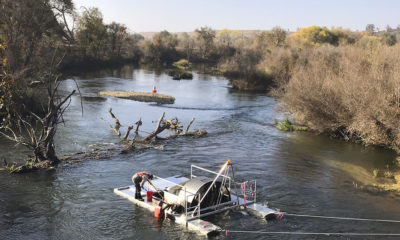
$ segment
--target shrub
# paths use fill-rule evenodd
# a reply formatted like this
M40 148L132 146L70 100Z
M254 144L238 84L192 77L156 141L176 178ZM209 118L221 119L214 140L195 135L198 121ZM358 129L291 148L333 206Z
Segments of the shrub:
M393 173L389 171L385 171L384 173L384 177L387 178L394 178L394 177Z
M347 46L341 47L324 46L313 50L308 57L306 65L297 65L290 80L284 87L283 102L287 109L294 114L295 120L300 123L309 126L313 129L322 132L330 132L344 128L348 134L354 133L366 144L386 145L400 152L400 124L399 120L400 94L398 87L400 83L400 67L398 63L400 59L400 46L389 47L380 45L376 45L368 49Z
M375 179L378 175L379 173L379 170L378 169L374 169L373 171L373 175Z
M174 62L173 65L175 67L182 70L186 70L190 69L192 65L189 61L185 59L181 59L181 60Z
M295 125L292 123L287 119L287 118L280 122L279 121L275 119L274 122L274 124L277 128L278 129L282 131L307 131L308 129L308 127Z
M311 26L309 27L301 28L301 29L294 33L291 37L292 41L300 45L308 47L318 47L322 44L327 43L334 45L338 45L339 41L338 36L336 35L326 27L315 26Z
M173 77L174 80L187 79L193 79L193 74L190 72L185 71L178 69L173 69L168 72L168 75Z

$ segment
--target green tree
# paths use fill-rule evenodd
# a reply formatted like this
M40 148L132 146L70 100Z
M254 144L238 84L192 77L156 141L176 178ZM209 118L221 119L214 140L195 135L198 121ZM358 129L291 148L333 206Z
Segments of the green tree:
M287 32L281 28L277 27L275 27L270 31L264 31L257 33L253 40L254 47L259 51L264 52L269 48L274 47L283 47L286 43Z
M86 57L98 59L103 59L107 48L107 27L103 22L103 18L101 13L98 8L90 8L86 9L78 19L78 24L76 34L76 38L83 55L85 59Z
M356 35L358 34L352 32L348 29L344 29L339 27L340 28L333 28L330 30L333 35L334 35L335 41L337 40L334 45L346 45L353 44L356 42L357 38L359 38L361 37Z
M268 31L266 37L269 42L272 43L273 46L280 47L284 46L287 34L287 32L283 29L279 27L275 27L270 31Z
M242 42L242 35L239 30L234 30L224 29L219 31L218 31L216 39L216 45L217 51L220 56L221 57L225 59L230 57L234 55L236 51L236 48L240 46Z
M372 34L375 32L375 28L376 29L374 24L367 24L365 29L368 33Z
M391 46L395 45L397 43L397 39L395 34L388 32L384 32L386 33L383 33L381 37L382 43L387 44L385 45Z
M201 27L200 29L196 29L195 31L197 35L198 46L201 58L203 59L207 59L210 55L215 47L214 44L214 40L216 36L216 34L215 30L214 30L209 27Z
M20 69L26 69L37 65L37 63L45 61L52 58L49 49L69 44L72 38L66 30L67 25L63 18L67 14L73 11L73 3L69 0L0 0L0 31L8 45L7 54L9 61L9 66L11 71L16 71ZM54 42L63 42L56 47ZM33 73L37 70L32 70Z
M119 58L121 55L121 50L123 49L124 45L127 41L126 41L128 36L127 29L125 25L114 22L112 22L112 23L106 26L108 35L109 36L110 46L110 58Z
M146 63L150 63L154 65L158 65L173 62L176 58L177 54L176 49L178 42L177 37L167 31L162 31L162 32L155 34L152 41L146 41L144 47L144 60Z

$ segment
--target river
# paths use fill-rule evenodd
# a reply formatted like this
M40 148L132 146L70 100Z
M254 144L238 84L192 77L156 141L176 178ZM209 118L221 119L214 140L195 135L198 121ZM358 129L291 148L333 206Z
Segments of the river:
M55 170L19 175L9 175L0 171L0 239L198 239L203 238L168 220L162 222L156 221L151 213L114 194L112 188L129 185L132 174L142 170L148 170L159 176L185 175L190 174L190 163L216 170L229 158L233 162L236 177L241 180L257 179L258 201L289 213L350 217L390 219L400 219L399 197L386 193L376 193L360 189L360 182L373 184L372 169L377 168L384 169L391 166L396 154L387 150L353 144L306 132L280 132L273 126L274 118L282 119L284 115L276 110L278 105L276 100L263 94L237 92L229 88L227 79L194 72L194 80L175 81L164 72L126 67L86 74L75 78L83 98L76 94L72 99L71 105L65 115L65 124L58 128L56 143L59 156L98 147L109 147L118 144L119 139L104 121L112 122L107 113L110 106L123 125L134 124L141 116L143 123L141 135L153 130L162 112L166 112L166 118L178 117L185 126L195 117L192 129L206 129L209 133L206 137L197 139L181 138L164 142L164 149L143 151L130 154L114 154L109 158L83 161L79 163L62 165ZM269 222L235 211L220 214L209 219L224 229L239 230L323 232L363 232L400 233L400 223L379 223L303 218L287 216L280 221ZM98 96L96 92L115 90L150 91L155 84L159 92L174 96L177 100L171 105L162 105ZM315 236L299 236L229 233L228 239L335 239L339 237ZM22 148L0 139L0 159L5 158L9 161L21 162L25 153ZM69 91L75 88L75 81L67 80L62 85L63 91ZM349 239L365 239L366 237L352 237ZM81 99L83 104L83 115L81 111ZM217 238L226 238L224 234Z

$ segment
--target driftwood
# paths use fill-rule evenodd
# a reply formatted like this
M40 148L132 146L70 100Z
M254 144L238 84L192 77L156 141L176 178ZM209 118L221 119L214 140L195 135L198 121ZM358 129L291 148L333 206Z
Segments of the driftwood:
M138 141L139 142L146 142L150 140L169 127L170 126L166 124L160 125L163 123L163 119L165 115L165 112L164 112L158 121L157 125L154 131L147 136L143 139Z
M123 138L122 137L122 141L126 141L130 133L130 132L133 128L133 126L128 126L128 128Z
M139 128L142 124L141 118L140 117L139 121L138 121L134 124L136 125L135 134L138 134L139 130Z
M115 116L112 111L112 109L111 107L108 111L109 114L114 121L115 123L115 127L114 127L110 124L107 122L110 128L114 131L115 131L118 136L121 136L121 133L119 129L120 129L121 125L119 121Z
M116 154L117 152L126 153L148 149L155 149L162 150L164 149L164 145L157 144L157 141L171 139L182 136L201 137L207 134L207 130L200 130L188 131L195 120L193 117L183 133L183 126L176 117L170 120L165 120L165 111L161 116L157 122L156 128L148 135L140 139L136 139L139 132L139 128L142 124L141 118L136 123L135 137L128 140L129 134L133 129L133 125L128 126L127 130L122 138L121 135L120 128L123 126L110 108L109 113L115 123L115 127L106 121L110 128L121 138L122 148L120 147L114 148L96 149L86 152L80 152L69 156L65 156L59 159L60 162L71 163L92 159L106 158ZM44 169L48 170L54 168L54 164L51 160L46 160L36 163L29 161L24 165L20 166L10 165L4 158L4 168L0 169L1 170L6 170L12 173L21 173ZM166 130L173 131L174 133L165 137L159 137L158 135Z
M137 139L139 132L139 127L143 124L141 118L135 123L136 127L135 131L135 135L132 139L128 140L129 135L132 129L133 129L133 125L128 126L128 128L121 140L121 143L123 143L123 148L122 152L125 153L131 151L135 151L140 149L144 149L152 147L154 148L154 144L156 140L162 140L173 139L177 137L182 136L201 137L207 134L207 130L200 130L188 131L195 120L195 117L191 120L185 131L183 131L183 126L176 117L169 120L164 120L165 112L163 112L161 116L157 122L157 124L154 130L146 136L142 137L141 139ZM120 129L122 126L120 122L110 108L109 113L115 124L115 128L108 123L111 129L116 132L119 137L121 137ZM157 136L166 130L173 131L174 133L165 137Z
M186 135L189 131L189 129L195 120L195 118L192 118L192 119L186 129L185 133Z

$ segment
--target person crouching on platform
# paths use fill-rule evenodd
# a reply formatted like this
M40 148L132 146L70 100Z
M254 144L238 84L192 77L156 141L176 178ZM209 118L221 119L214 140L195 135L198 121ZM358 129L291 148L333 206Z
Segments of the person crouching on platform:
M135 174L132 178L132 182L134 183L136 190L135 195L135 199L137 199L141 201L143 201L143 199L141 195L141 189L142 189L145 182L149 180L153 179L153 174L150 174L145 171L143 171Z

